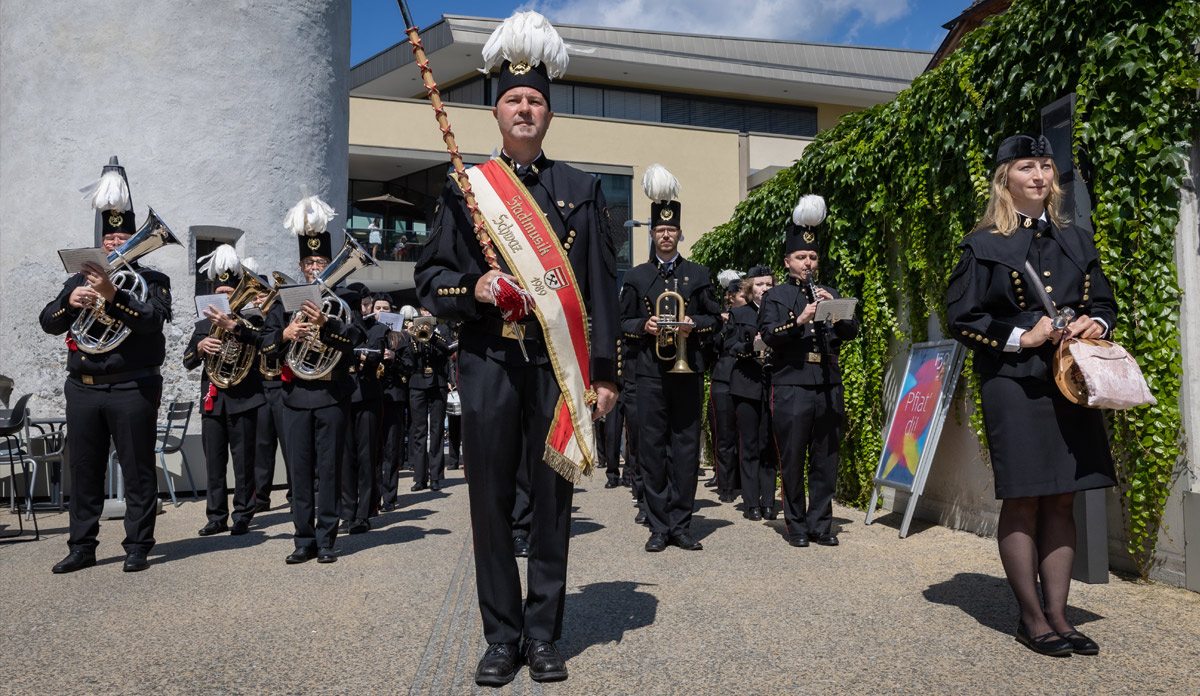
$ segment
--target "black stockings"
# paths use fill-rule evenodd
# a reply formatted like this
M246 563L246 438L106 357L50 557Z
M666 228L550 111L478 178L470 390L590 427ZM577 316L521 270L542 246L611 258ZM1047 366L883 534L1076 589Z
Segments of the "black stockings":
M1073 511L1074 492L1059 495L1004 500L999 519L998 539L1002 564L1019 606L1021 618L1031 635L1038 636L1053 630L1063 634L1073 629L1065 615L1075 551L1076 533ZM1039 600L1038 589L1039 576L1044 603Z

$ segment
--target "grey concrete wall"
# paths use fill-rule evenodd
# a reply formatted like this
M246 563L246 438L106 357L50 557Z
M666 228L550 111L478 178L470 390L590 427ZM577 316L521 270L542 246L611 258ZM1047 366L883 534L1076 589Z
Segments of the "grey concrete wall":
M195 237L210 235L234 242L240 253L295 275L297 245L281 223L304 183L344 214L348 177L348 94L350 3L346 0L174 0L170 2L43 0L4 0L0 5L0 206L7 222L0 225L0 373L15 379L14 395L32 392L35 416L60 413L66 351L62 337L43 334L36 319L42 307L56 295L66 277L55 250L93 245L93 212L76 189L96 179L109 156L117 154L127 171L139 224L152 205L185 245L158 250L146 262L172 278L175 320L169 326L164 400L199 398L198 373L185 373L179 363L195 317L194 300ZM202 477L203 463L193 461L194 474Z

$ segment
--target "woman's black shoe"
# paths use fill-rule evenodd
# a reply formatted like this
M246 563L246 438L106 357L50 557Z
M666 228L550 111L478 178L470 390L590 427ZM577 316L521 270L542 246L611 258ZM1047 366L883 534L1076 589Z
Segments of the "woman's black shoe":
M1099 653L1099 646L1095 641L1075 629L1066 633L1058 634L1071 644L1073 652L1080 655L1095 655Z
M1068 656L1074 652L1072 643L1053 631L1037 637L1031 637L1023 622L1019 622L1016 631L1016 640L1030 649L1044 655L1059 657Z

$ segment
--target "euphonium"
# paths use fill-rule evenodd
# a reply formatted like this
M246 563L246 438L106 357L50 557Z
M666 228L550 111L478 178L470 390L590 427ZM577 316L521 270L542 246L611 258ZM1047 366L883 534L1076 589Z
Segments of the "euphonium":
M217 353L205 357L205 370L211 382L219 388L226 389L241 382L248 374L254 363L256 351L255 346L242 344L230 332L213 322L209 337L221 340L221 346ZM259 293L267 291L267 285L243 265L241 279L229 301L231 319L238 323L252 328L251 323L239 314L242 309L256 298Z
M658 323L659 330L655 348L657 357L664 361L675 361L670 373L694 373L687 361L687 337L680 333L679 327L688 323L684 321L685 315L685 300L677 291L665 290L657 297L655 305L655 315L661 319ZM673 355L664 354L664 348L672 348L676 351ZM672 320L662 321L662 317L673 317ZM679 281L676 280L676 289Z
M352 315L349 306L334 293L333 289L343 280L361 268L378 265L374 259L348 234L341 252L312 283L319 286L322 292L322 313L328 318L333 318L342 323L349 322ZM286 354L286 361L296 377L307 380L318 379L330 374L340 359L342 353L320 342L319 331L312 331L305 340L292 343ZM292 317L293 321L304 315L297 311Z
M132 264L142 257L164 246L181 243L151 207L147 219L132 237L107 257L108 264L113 267L109 274L109 281L119 289L124 290L139 301L145 301L147 288L144 279L133 269ZM130 329L121 322L107 315L104 310L105 300L98 298L84 309L71 325L70 333L77 347L86 353L95 354L105 353L117 347L129 336Z

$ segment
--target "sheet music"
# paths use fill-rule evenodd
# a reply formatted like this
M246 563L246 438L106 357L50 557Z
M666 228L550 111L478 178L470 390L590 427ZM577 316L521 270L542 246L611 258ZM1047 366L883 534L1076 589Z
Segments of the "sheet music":
M239 313L244 319L257 318L261 319L265 318L262 312L258 307L251 305L242 308Z
M756 336L753 343L753 350L756 352L760 352L766 350L767 346L766 344L760 336Z
M283 285L279 290L278 297L285 311L290 314L300 310L305 301L310 301L318 307L322 306L321 292L319 287L314 284Z
M402 314L387 312L379 312L376 317L378 323L387 325L391 331L398 332L403 330L404 319Z
M58 253L66 271L73 274L82 272L82 266L85 262L89 262L107 271L112 271L107 260L107 255L102 248L59 249Z
M824 299L817 303L814 317L814 321L818 322L827 321L834 322L853 318L858 299L853 298Z
M198 316L203 317L205 311L210 305L227 315L231 314L228 298L225 294L221 293L215 294L196 296L195 301Z

